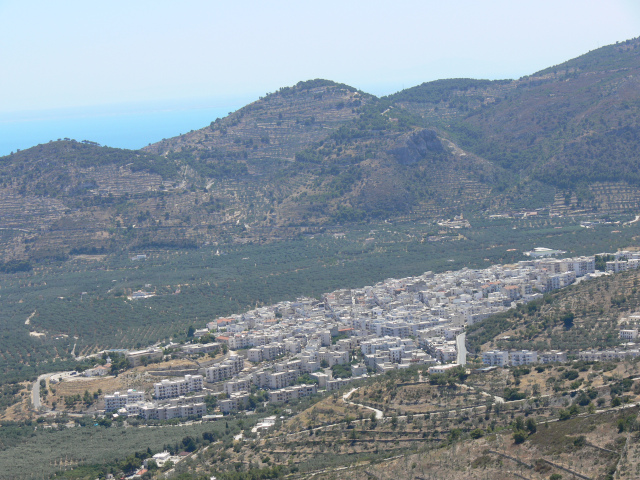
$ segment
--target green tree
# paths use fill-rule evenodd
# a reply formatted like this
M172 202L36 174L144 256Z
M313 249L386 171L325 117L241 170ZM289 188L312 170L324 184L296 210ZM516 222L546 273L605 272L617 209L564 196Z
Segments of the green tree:
M182 441L182 445L184 446L185 451L189 452L193 452L197 449L197 445L193 437L189 436L185 437L184 437Z
M515 418L514 424L513 426L514 430L524 430L525 426L525 424L524 420L522 416L519 416Z
M527 434L526 431L522 430L514 430L513 435L514 443L519 444L520 444L524 443L527 438Z
M537 425L535 419L531 418L528 418L525 425L530 434L532 434L536 433L537 429Z
M574 321L575 316L573 312L566 311L563 315L562 314L561 320L564 324L564 328L567 330L571 329L573 327Z

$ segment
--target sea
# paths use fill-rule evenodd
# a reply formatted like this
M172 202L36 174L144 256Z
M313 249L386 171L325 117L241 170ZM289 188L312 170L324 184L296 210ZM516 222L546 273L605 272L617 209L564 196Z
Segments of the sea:
M0 113L0 157L44 143L60 139L89 140L106 146L130 149L139 149L152 143L205 127L218 118L222 118L246 104L236 99L237 103L226 102L222 100L204 100L200 101L126 104L7 113Z

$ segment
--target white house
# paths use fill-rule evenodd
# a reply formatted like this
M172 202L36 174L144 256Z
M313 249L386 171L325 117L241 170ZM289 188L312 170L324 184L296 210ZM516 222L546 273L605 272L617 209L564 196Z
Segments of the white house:
M621 329L619 332L619 337L621 340L628 341L633 341L637 339L638 335L638 329Z

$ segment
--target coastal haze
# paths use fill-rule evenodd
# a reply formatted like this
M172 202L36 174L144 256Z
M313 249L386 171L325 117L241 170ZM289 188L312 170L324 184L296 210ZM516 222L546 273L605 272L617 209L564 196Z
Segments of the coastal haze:
M0 139L0 156L54 140L65 138L94 141L103 145L129 149L138 149L157 140L202 127L213 119L225 116L231 111L236 110L239 106L231 104L223 106L210 101L203 100L194 105L186 101L179 104L138 105L134 104L111 106L80 107L73 109L60 109L0 114L0 129L4 133Z
M0 42L6 74L0 80L0 88L7 93L0 107L0 155L59 138L85 139L114 147L135 148L203 126L223 114L282 87L313 78L329 78L381 96L427 81L448 78L514 79L616 41L634 37L640 24L640 11L635 1L581 2L579 9L574 2L541 1L530 7L502 0L482 3L464 2L456 7L438 2L398 2L393 8L382 2L368 2L365 9L360 3L327 2L322 8L286 1L274 8L253 1L222 5L193 0L181 9L167 2L112 2L108 7L70 1L62 8L43 1L27 5L11 1L0 4ZM148 105L139 113L140 101ZM214 102L208 119L205 114Z

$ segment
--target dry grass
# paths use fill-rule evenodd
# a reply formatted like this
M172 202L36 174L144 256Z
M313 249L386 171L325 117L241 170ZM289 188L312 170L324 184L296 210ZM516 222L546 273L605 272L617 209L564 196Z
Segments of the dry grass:
M23 382L19 383L25 388L18 393L19 401L13 405L9 406L6 410L0 413L0 421L23 421L32 418L34 414L30 411L31 405L31 388L32 384L29 382Z
M342 399L342 394L337 394L328 397L315 404L311 407L302 412L287 422L286 428L291 431L299 431L309 426L315 427L326 424L330 424L343 421L347 415L354 419L367 418L371 414L371 410L361 408L357 406L344 403Z
M148 374L148 372L169 368L193 367L194 363L187 359L178 359L170 361L137 367L117 376L93 377L82 377L82 376L67 378L56 384L46 383L51 390L44 403L51 408L54 401L58 410L64 407L64 397L78 395L83 396L86 390L91 394L101 391L102 395L113 393L117 391L125 392L130 388L146 392L150 398L153 391L153 384L167 377ZM101 396L99 402L93 405L98 408L104 408L104 402ZM81 408L79 405L73 410L77 411Z
M485 405L486 397L479 392L466 386L438 386L432 385L427 382L412 385L395 385L391 387L379 383L363 388L352 396L351 400L355 402L361 402L387 412L390 415L394 413L402 415L407 414L417 414L471 407L477 405Z
M409 454L390 461L327 475L323 478L348 479L358 479L367 477L364 471L374 475L380 480L392 480L426 478L433 480L464 480L468 479L485 480L504 480L516 478L524 478L532 480L547 480L552 473L559 473L565 478L575 478L570 474L542 461L547 460L593 479L601 478L616 465L627 437L626 433L618 433L616 426L617 418L624 414L618 412L592 417L575 418L565 422L555 422L543 426L522 445L514 444L510 431L456 444L440 449L427 450L418 454ZM625 474L620 477L625 479L638 478L635 474L637 463L626 462ZM498 452L516 459L532 467L528 467L492 452ZM587 444L575 445L575 439L584 434ZM611 449L614 453L604 451L588 444ZM629 440L636 449L637 439Z

